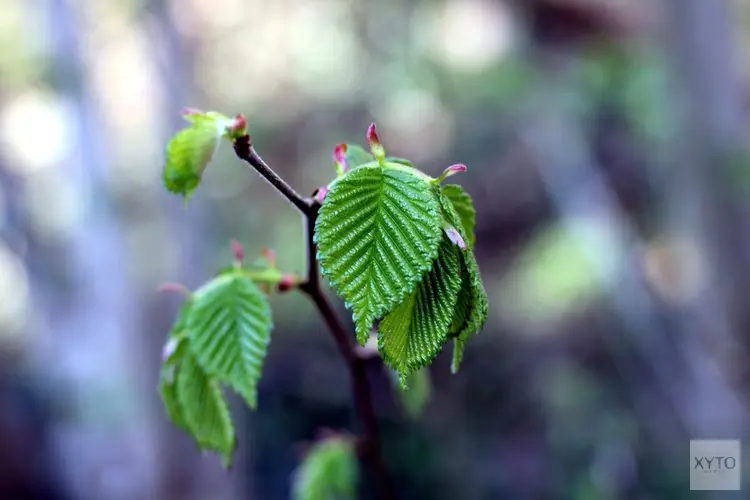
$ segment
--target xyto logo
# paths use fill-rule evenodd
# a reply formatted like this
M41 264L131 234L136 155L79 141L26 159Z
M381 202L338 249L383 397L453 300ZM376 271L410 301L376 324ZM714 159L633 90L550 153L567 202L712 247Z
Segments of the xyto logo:
M694 456L694 470L701 471L705 473L720 473L723 471L728 471L733 470L737 467L737 462L735 458L731 456L723 457L725 456L701 457Z

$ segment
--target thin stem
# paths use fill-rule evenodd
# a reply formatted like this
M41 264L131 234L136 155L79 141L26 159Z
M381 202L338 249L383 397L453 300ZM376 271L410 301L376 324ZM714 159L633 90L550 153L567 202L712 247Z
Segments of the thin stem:
M362 428L358 441L358 454L371 470L378 492L379 499L391 500L396 498L393 485L381 454L381 443L378 423L374 407L373 398L367 372L366 360L359 355L355 341L339 319L323 291L316 254L317 249L313 236L320 205L313 198L303 198L271 169L255 151L252 147L249 136L243 136L235 141L235 151L238 157L248 163L267 180L296 207L302 212L305 218L305 236L307 252L307 276L305 281L298 286L309 297L318 309L332 336L341 355L345 360L351 379L355 410Z
M300 195L265 163L265 161L257 154L252 146L249 135L245 135L235 140L234 145L235 152L238 157L248 163L302 213L309 216L312 210L312 201Z

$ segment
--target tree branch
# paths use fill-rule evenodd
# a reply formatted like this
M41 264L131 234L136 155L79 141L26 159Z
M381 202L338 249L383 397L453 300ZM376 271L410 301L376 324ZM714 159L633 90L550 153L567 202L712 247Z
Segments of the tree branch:
M323 290L316 256L317 248L314 239L314 229L320 206L313 198L305 198L301 196L273 171L253 149L248 135L236 139L234 147L237 156L248 163L257 171L297 208L305 217L305 236L307 251L307 276L305 281L298 286L310 298L318 309L332 335L338 349L347 364L352 386L355 410L361 426L361 434L358 438L358 453L363 462L367 464L375 481L379 497L383 500L395 499L395 491L381 453L381 445L379 428L374 406L372 393L367 374L366 360L359 355L356 342L340 321Z
M235 152L238 157L248 163L291 203L302 213L308 216L312 213L312 201L301 196L269 167L261 157L257 154L252 146L249 135L245 135L235 140L234 145Z

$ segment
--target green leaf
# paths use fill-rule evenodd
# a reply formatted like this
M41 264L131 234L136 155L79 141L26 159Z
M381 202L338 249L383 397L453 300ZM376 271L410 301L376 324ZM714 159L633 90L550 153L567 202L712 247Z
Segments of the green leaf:
M376 160L369 151L358 145L354 144L347 144L346 158L347 168L351 170L366 164L376 162Z
M469 245L473 248L475 241L475 235L476 215L472 199L470 195L464 191L461 185L451 184L443 186L442 191L443 195L449 200L459 217L468 239Z
M179 428L189 433L191 432L186 422L177 394L177 390L175 381L179 361L183 359L187 348L187 343L184 338L178 339L170 336L167 343L175 342L177 343L172 353L163 362L160 373L160 378L159 391L167 413L171 421Z
M219 452L223 457L225 467L230 467L236 443L235 433L228 407L218 380L205 372L189 349L185 349L176 368L173 390L181 410L182 420L186 429L193 437L200 449Z
M355 498L358 476L357 463L353 444L350 439L338 436L320 441L313 446L294 475L292 496L294 500L342 500Z
M398 395L400 403L404 410L411 419L416 420L420 418L428 404L431 396L432 386L429 370L426 367L411 373L406 380L406 388L402 385L400 376L394 371L388 371L392 374L391 378L397 387L395 389Z
M455 374L459 369L466 343L471 336L479 332L483 327L488 315L488 303L486 293L481 278L479 267L473 252L471 249L461 252L462 259L461 272L462 282L455 308L455 315L450 328L450 336L458 338L454 341L454 354L451 370ZM444 218L458 229L464 240L469 240L458 213L441 189L438 193L442 208Z
M384 362L399 373L403 385L409 373L431 362L441 350L448 336L461 283L460 268L460 249L444 236L439 248L439 252L433 268L423 279L415 291L401 304L384 317L379 326L378 347Z
M261 377L262 365L267 351L272 325L270 308L266 297L241 269L233 273L222 274L194 292L192 305L187 322L191 350L207 373L220 379L241 394L251 408L255 408L257 401L257 385Z
M175 375L179 363L184 356L187 345L186 337L187 333L186 321L192 301L188 300L181 307L174 325L170 331L163 349L163 361L160 373L159 391L169 418L175 425L185 431L190 432L185 422L177 397L175 382Z
M192 126L178 132L170 141L167 147L166 160L163 171L163 183L167 190L173 193L180 194L187 201L198 186L206 167L213 157L224 130L213 120L204 118L193 121Z
M332 286L352 310L358 341L364 346L374 322L389 312L414 290L417 284L436 258L442 234L442 223L439 205L428 184L407 172L375 166L363 166L349 172L335 183L326 197L317 219L314 237L318 247L318 258L324 275L328 277Z

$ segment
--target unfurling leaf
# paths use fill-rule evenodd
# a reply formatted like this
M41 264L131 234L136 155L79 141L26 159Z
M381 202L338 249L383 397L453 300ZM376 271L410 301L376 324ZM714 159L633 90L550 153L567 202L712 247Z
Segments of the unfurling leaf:
M420 418L427 406L431 397L432 385L429 370L425 367L410 374L406 380L405 388L400 376L394 371L390 371L400 403L406 413L411 419L416 420Z
M374 322L389 312L411 294L426 271L432 267L442 235L440 207L428 184L406 172L374 166L363 166L352 170L333 185L320 210L315 229L315 238L318 248L318 258L324 275L328 277L332 286L352 310L359 342L364 346Z
M475 236L476 214L471 197L458 185L453 184L442 187L442 194L449 200L460 219L464 230L468 238L469 245L473 248L475 241Z
M257 403L257 385L261 377L262 366L268 346L272 324L270 309L266 297L246 274L239 270L224 273L194 292L191 311L186 322L191 348L202 366L209 375L217 377L241 394L251 408L255 408Z
M191 125L177 133L169 142L166 153L166 159L163 171L163 183L167 190L173 193L182 195L186 203L200 183L203 173L215 154L222 136L231 140L246 134L247 122L244 116L240 114L233 119L216 112L204 112L190 108L183 111L183 116Z
M216 127L210 124L200 123L180 131L171 140L167 148L167 160L163 172L163 181L166 188L171 192L182 195L187 202L200 183L203 172L215 153L221 136Z
M293 492L292 496L294 500L351 500L355 499L358 474L356 457L352 439L342 436L334 436L322 440L316 443L309 451L303 462L294 473L292 488Z
M409 374L430 363L441 350L448 336L461 283L460 270L460 250L446 237L442 241L433 269L427 273L415 291L397 307L384 317L379 326L378 347L385 363L398 372L404 385Z
M460 252L462 257L461 272L462 281L455 309L455 313L450 330L450 336L455 337L454 346L454 355L451 369L454 374L458 371L466 343L470 337L481 330L487 318L488 310L488 304L477 261L472 250ZM456 227L464 239L469 239L464 229L465 225L473 225L468 215L474 213L466 210L466 203L463 208L468 222L464 223L449 197L444 194L447 186L438 192L445 220Z

